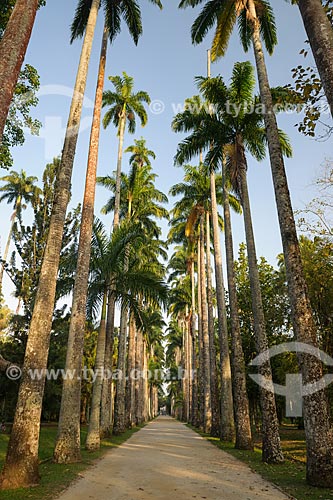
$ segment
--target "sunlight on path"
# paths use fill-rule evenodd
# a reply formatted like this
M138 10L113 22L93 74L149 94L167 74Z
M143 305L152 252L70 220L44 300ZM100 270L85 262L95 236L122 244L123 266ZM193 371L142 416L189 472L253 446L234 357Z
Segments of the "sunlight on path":
M288 498L258 475L254 473L245 465L206 441L183 424L168 417L159 417L134 435L125 443L118 448L108 453L97 465L85 472L80 479L57 499L62 500L169 500L205 499L214 500L284 500Z

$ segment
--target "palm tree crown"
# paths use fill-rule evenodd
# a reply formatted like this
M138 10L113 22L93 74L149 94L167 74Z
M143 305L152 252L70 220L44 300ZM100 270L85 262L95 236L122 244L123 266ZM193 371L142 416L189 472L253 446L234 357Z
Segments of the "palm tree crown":
M8 204L15 202L14 203L14 209L18 216L22 208L26 208L26 205L22 202L32 202L36 198L40 191L34 184L38 179L34 176L27 176L25 171L21 170L21 172L12 171L7 175L2 177L1 180L7 183L0 187L0 191L5 193L0 196L0 202L6 200Z
M125 118L128 124L128 129L130 133L134 133L136 128L136 115L138 115L142 126L145 126L147 122L147 113L144 107L143 103L150 104L151 100L147 92L143 91L139 91L133 94L134 79L123 72L123 76L110 76L109 79L115 87L115 91L105 91L103 94L103 107L109 106L109 108L104 117L103 122L104 128L107 128L111 122L118 128L119 128L121 118Z
M110 42L112 43L121 30L121 23L123 19L129 28L129 32L135 44L137 44L140 36L143 32L140 8L138 4L135 0L102 0L101 5L104 9L106 24L108 30ZM71 43L77 38L80 38L84 35L88 20L92 4L92 0L79 0L76 10L74 19L71 28ZM161 9L163 8L160 0L149 0Z
M212 47L212 60L224 56L228 45L231 34L236 23L237 23L240 37L243 48L246 51L250 48L252 36L252 24L254 19L259 23L261 35L269 54L272 54L277 43L277 35L274 14L269 2L266 0L208 0L197 18L193 23L191 33L193 43L197 44L201 43L211 28L216 24L215 32ZM179 5L180 8L195 7L205 0L182 0Z

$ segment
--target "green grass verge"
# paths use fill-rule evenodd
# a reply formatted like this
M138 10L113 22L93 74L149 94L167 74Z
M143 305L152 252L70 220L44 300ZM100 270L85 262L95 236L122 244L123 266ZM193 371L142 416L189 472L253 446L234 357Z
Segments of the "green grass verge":
M203 437L224 451L229 453L236 458L248 464L252 470L258 473L265 479L276 485L278 488L296 500L333 500L333 491L330 489L310 487L306 482L306 469L305 465L306 457L306 452L304 436L304 431L300 431L292 426L282 426L280 435L283 451L286 459L284 464L276 465L270 465L262 462L260 444L259 440L254 441L256 445L254 452L238 450L235 449L233 443L223 443L217 438L213 438L203 433L197 429L190 426L189 427L197 432Z
M42 426L41 431L40 446L40 450L39 454L41 463L40 468L41 481L39 486L33 488L13 490L0 491L0 500L49 500L53 498L63 490L83 471L93 464L93 462L101 457L110 449L117 447L128 439L131 435L139 430L142 426L134 428L123 433L123 434L102 440L100 450L92 453L86 451L82 446L82 462L74 464L56 464L52 462L52 457L57 431L57 426ZM4 463L9 436L5 434L0 434L0 469ZM88 429L84 428L81 430L82 443L84 443Z

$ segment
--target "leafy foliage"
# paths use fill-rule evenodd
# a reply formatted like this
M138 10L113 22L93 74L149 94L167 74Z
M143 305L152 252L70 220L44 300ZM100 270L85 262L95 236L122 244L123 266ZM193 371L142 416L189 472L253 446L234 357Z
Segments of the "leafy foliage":
M46 166L43 176L43 189L39 191L32 204L34 218L31 224L26 226L20 217L14 227L13 236L16 248L7 267L7 271L16 287L16 295L23 302L27 319L31 318L45 248L47 239L54 196L55 186L60 160L56 159ZM69 274L65 264L67 255L71 253L78 235L80 206L67 215L65 226L61 259L59 279L57 291L57 297L68 294L73 284L73 273Z
M251 45L253 22L259 22L261 35L267 50L271 55L277 42L277 35L274 14L270 3L266 0L257 0L254 2L255 6L255 19L248 2L243 0L207 0L205 4L192 26L191 34L192 36L192 42L196 44L201 43L211 29L215 26L215 31L212 46L212 59L214 60L225 55L233 29L237 23L241 42L245 51L248 51ZM203 3L204 0L181 0L179 7L184 8L189 6L194 7Z
M304 115L303 120L296 124L298 131L306 136L313 137L320 139L328 139L333 132L333 125L331 119L330 111L318 72L316 67L309 65L305 67L301 64L292 69L292 75L294 82L293 86L290 86L296 93L299 99L304 105L302 106ZM327 0L323 2L329 19L333 27L333 0ZM306 59L309 53L307 41L307 47L302 49L300 53Z

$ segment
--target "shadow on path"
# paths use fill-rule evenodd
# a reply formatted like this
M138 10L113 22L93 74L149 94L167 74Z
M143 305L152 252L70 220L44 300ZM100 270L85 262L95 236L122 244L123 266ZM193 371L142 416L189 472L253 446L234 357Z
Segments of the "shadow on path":
M169 417L159 417L135 434L117 449L111 451L92 468L84 472L81 478L57 498L61 500L186 500L191 499L228 500L287 500L286 496L242 463L205 440L183 424Z

